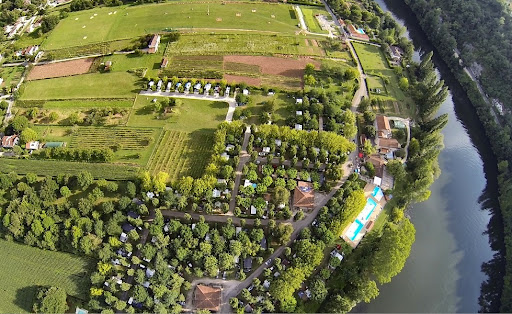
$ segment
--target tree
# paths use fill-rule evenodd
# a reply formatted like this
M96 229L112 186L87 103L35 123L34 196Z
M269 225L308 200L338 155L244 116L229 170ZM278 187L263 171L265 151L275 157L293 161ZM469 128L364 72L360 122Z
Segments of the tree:
M42 18L41 25L41 31L44 33L46 33L50 31L55 28L55 27L59 22L59 17L56 15L46 15Z
M66 198L70 196L71 194L71 192L67 186L63 186L60 188L60 192L61 196Z
M370 143L372 142L368 140L364 142L362 150L365 155L368 156L374 154L376 152L376 148Z
M24 116L17 116L12 120L11 124L12 128L17 132L21 132L26 128L27 128L29 123L28 119Z
M315 279L310 283L309 288L311 292L311 299L316 302L321 303L325 300L326 297L328 292L324 281L319 279Z
M409 80L405 77L401 77L403 78L400 78L399 82L399 86L402 90L407 91L409 87Z
M304 74L304 84L307 85L312 86L316 85L316 81L317 82L314 76L310 74L306 74L305 76Z
M165 172L161 172L161 170L153 179L153 185L154 191L159 193L164 192L166 188L166 184L169 178L169 174Z
M143 171L139 174L138 178L140 185L141 190L146 192L147 191L151 191L153 186L150 174L148 171Z
M290 224L283 223L279 223L279 224L274 232L274 237L278 244L283 245L289 241L292 233L293 233L293 226Z
M344 75L346 80L354 80L359 74L357 70L358 69L352 68L348 68L345 72L345 74Z
M383 284L391 281L391 278L398 274L402 269L408 256L409 256L411 247L415 239L415 229L413 224L407 219L403 219L401 223L397 225L390 223L387 224L379 240L378 245L379 249L376 251L372 260L372 264L371 268L379 283Z
M21 132L20 139L22 143L28 143L28 142L36 140L38 137L38 133L32 129L30 128L26 128Z
M93 183L94 179L91 173L87 171L80 171L76 177L78 186L83 190L87 189L89 186L90 185Z
M64 289L59 288L55 287L41 287L37 293L36 297L36 301L33 306L33 311L36 313L64 313L67 311L68 307L66 300L67 299L67 295Z
M58 120L59 116L59 114L57 112L53 111L49 114L48 118L50 122L54 122Z

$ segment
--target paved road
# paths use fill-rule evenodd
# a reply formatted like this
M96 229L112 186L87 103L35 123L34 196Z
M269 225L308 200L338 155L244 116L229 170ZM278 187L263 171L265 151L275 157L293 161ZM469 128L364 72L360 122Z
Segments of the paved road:
M242 172L244 166L250 159L250 157L246 150L251 133L250 127L247 126L244 136L242 147L240 154L240 160L237 166L235 174L235 182L234 187L232 193L232 197L230 201L229 210L228 214L234 215L234 210L236 206L236 197L238 193L241 180Z
M353 99L352 104L352 111L357 111L357 107L358 107L363 97L365 98L369 98L368 92L366 84L366 74L365 74L358 56L354 49L350 40L348 40L348 46L351 53L353 57L357 64L357 68L360 74L359 79L359 88L356 92Z
M226 214L210 215L206 215L199 213L188 212L184 212L172 210L161 210L162 215L167 218L175 218L184 219L185 215L187 214L191 216L193 220L199 220L199 217L202 216L204 217L205 221L211 222L226 223L228 219L232 220L233 224L237 225L241 225L241 220L245 220L246 225L253 225L255 220L256 219L251 219L247 218L247 219L236 217L232 215ZM262 225L268 225L268 219L261 219L260 221ZM282 222L284 221L276 220L276 222Z
M348 177L346 174L343 179L335 186L329 194L324 196L311 213L306 216L305 219L293 223L294 230L290 238L290 241L285 245L278 248L269 258L273 261L282 254L285 248L291 246L297 238L302 230L303 229L311 225L311 224L316 217L320 209L327 204L327 202L331 199ZM268 266L264 263L234 289L233 289L228 293L224 294L223 299L223 303L228 303L229 307L229 300L234 297L235 297L245 288L249 287L252 282L254 278L259 277ZM231 309L223 307L222 312L224 313L231 312Z
M490 111L496 123L501 126L501 122L496 113L493 107L492 103L487 96L481 85L479 81L473 73L474 72L470 71L467 67L464 67L464 70L467 75L474 81L481 95L484 100L490 107Z

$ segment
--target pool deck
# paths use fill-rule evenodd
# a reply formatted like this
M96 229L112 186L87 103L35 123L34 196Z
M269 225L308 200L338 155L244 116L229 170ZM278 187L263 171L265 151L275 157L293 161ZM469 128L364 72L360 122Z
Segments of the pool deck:
M369 183L364 187L364 192L365 198L370 198L374 200L377 204L377 205L373 211L367 222L353 241L348 238L346 234L351 225L355 222L355 220L350 223L343 231L342 235L342 239L346 242L352 247L355 248L360 242L364 236L368 231L365 225L372 220L375 225L375 221L379 215L386 204L387 203L384 197L379 201L372 196L372 194L376 186L375 184Z

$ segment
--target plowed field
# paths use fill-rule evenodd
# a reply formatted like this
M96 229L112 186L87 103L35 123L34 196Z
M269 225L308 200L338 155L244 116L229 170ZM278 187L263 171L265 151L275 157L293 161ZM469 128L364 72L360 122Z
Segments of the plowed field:
M86 58L88 59L83 59L61 62L54 63L36 66L31 70L27 77L27 80L35 80L68 76L75 75L83 74L88 72L95 58Z
M291 58L269 57L261 56L225 56L223 61L230 62L241 63L260 66L262 74L278 75L296 78L302 78L304 74L304 68L309 63L313 63L318 68L321 64L314 59L306 58L293 59Z

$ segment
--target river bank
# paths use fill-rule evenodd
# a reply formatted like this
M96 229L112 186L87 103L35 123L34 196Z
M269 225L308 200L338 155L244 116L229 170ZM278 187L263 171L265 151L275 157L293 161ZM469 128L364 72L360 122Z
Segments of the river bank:
M434 61L442 78L450 89L450 95L439 110L439 114L448 113L450 121L443 131L445 146L439 157L439 162L442 172L441 177L431 186L432 193L428 201L413 206L409 212L417 231L410 257L401 273L388 284L380 287L380 296L369 304L362 304L357 308L357 312L476 312L479 308L480 285L486 279L486 275L480 271L482 263L489 261L493 255L486 232L489 223L492 232L499 232L499 222L491 218L491 214L497 207L497 176L496 161L490 149L490 143L481 130L482 126L468 98L447 67L434 51ZM416 50L414 55L416 60L423 53L433 49L411 12L402 2L378 0L377 2L385 12L390 12L396 20L407 28L408 37L413 41Z

